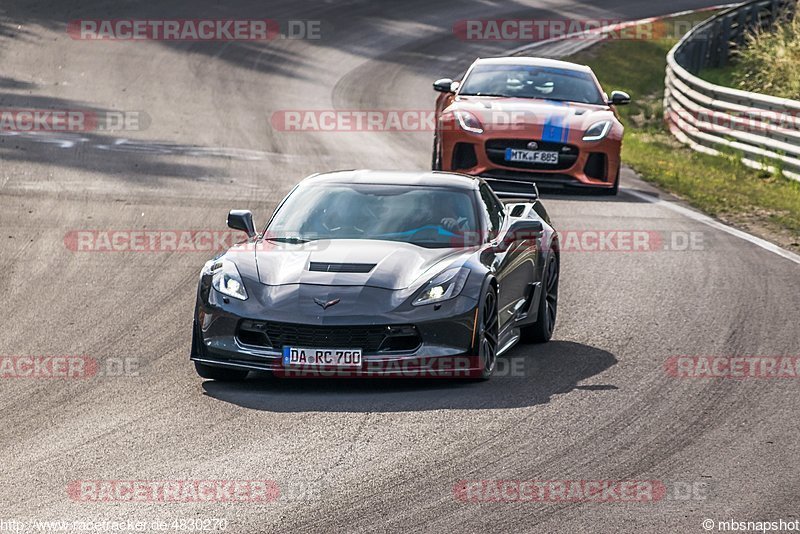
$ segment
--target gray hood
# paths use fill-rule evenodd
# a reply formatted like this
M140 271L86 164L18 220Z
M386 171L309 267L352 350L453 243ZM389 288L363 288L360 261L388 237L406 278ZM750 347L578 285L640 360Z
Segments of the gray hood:
M348 286L368 286L396 290L409 288L416 283L423 283L449 266L460 257L470 252L462 248L426 248L402 242L354 239L320 240L298 245L266 242L259 243L256 259L260 283L272 286L295 284L337 285ZM355 268L368 269L370 264L375 266L367 272L333 272L309 270L313 262L317 269L347 269L340 264L356 264Z

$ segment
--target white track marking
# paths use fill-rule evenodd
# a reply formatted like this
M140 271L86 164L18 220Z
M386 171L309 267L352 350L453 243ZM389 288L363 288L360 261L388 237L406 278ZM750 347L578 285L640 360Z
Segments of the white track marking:
M749 242L766 250L800 265L800 255L794 253L784 249L770 242L738 229L729 226L709 216L672 202L668 201L637 191L621 187L620 191L653 204L658 205L678 213L688 218L704 224Z

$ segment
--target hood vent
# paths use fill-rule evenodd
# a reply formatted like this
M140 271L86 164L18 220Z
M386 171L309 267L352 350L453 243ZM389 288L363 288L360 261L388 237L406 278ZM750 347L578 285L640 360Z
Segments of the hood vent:
M375 268L376 264L356 263L334 263L310 262L309 271L324 272L347 273L368 273Z

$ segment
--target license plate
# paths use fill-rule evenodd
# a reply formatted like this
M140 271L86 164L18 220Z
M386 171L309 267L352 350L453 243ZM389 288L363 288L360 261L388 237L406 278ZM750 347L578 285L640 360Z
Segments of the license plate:
M362 353L361 349L325 349L301 347L287 347L283 347L283 366L288 367L335 367L360 368L362 361Z
M517 149L507 148L505 152L505 160L513 162L541 163L546 164L558 164L559 158L558 152L550 151L538 151Z

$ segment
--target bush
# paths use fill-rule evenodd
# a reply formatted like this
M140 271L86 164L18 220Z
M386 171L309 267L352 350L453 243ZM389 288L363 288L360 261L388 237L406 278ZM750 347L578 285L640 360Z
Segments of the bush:
M793 99L800 99L800 16L791 20L786 20L770 30L758 30L747 36L745 44L736 54L736 62L732 75L735 87L748 91Z

